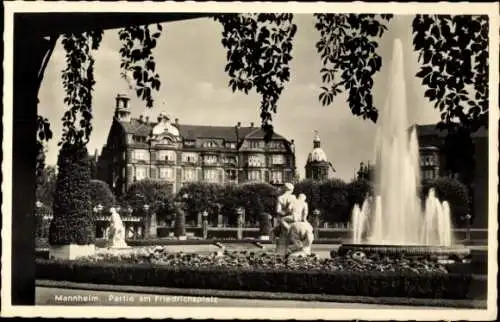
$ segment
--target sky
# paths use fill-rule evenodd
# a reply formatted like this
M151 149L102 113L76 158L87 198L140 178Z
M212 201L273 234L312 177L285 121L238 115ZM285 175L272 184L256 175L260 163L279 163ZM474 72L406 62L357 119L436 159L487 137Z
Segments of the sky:
M224 71L226 60L226 52L221 43L222 26L210 18L164 23L163 30L154 53L161 82L161 89L155 95L155 106L150 110L128 87L127 82L120 77L120 44L117 30L105 31L100 47L94 54L95 62L94 70L95 82L93 97L93 131L88 146L89 152L100 151L106 141L114 113L115 97L119 93L128 95L131 99L129 103L133 117L143 115L155 120L157 114L163 111L183 124L197 124L234 126L238 121L247 126L252 122L260 124L259 110L260 98L253 90L247 95L239 92L233 93L228 86L229 77ZM273 116L273 124L276 132L287 138L295 140L297 167L300 177L304 177L304 168L308 153L312 150L314 131L318 130L321 140L321 145L336 170L333 176L348 181L352 179L361 162L373 161L376 124L352 115L347 103L345 94L339 95L330 106L323 107L318 99L321 85L321 58L314 47L320 36L314 26L314 16L307 14L295 14L294 19L298 29L293 41L292 60L290 64L291 79L286 85L278 102L278 113ZM394 38L402 40L407 92L408 124L430 124L439 121L439 113L424 96L425 89L421 85L420 80L414 76L418 70L417 54L412 50L411 20L414 16L397 16L388 25L389 29L380 41L378 52L382 57L383 68L374 77L374 105L382 109L388 89L386 88ZM61 73L65 65L65 53L59 40L47 66L39 93L39 115L49 118L54 136L48 145L46 164L57 164L58 144L62 133L62 117L65 110Z

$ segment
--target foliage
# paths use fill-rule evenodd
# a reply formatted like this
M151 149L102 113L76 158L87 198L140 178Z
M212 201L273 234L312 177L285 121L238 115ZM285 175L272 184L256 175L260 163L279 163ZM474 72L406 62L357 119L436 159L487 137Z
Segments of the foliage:
M212 210L220 200L223 188L220 184L205 182L194 182L184 186L179 190L177 194L177 198L181 198L187 195L186 204L186 211L188 215L195 216L199 213Z
M368 195L373 195L373 190L374 188L373 183L365 179L357 179L352 181L347 184L348 208L351 211L356 203L360 208L362 204Z
M472 15L416 15L413 21L413 40L414 48L419 54L419 60L422 64L416 76L422 78L422 84L427 87L425 95L441 113L441 119L440 126L447 128L464 127L473 132L483 126L487 128L488 122L488 40L488 17Z
M92 50L97 50L102 39L102 31L91 31L80 34L64 34L62 38L62 44L66 53L66 64L65 68L62 72L63 85L65 92L64 102L69 108L64 114L62 119L63 123L63 133L59 145L70 144L81 144L85 145L88 141L92 130L92 92L95 82L93 72L94 64L94 60L91 53Z
M105 213L109 211L110 208L116 206L116 199L108 184L104 181L98 180L92 179L94 180L90 180L90 185L91 203L92 207L99 205L103 206L103 210Z
M260 116L262 120L262 126L266 134L265 139L270 139L273 133L272 118L272 113L276 113L278 101L286 82L290 79L289 63L291 59L292 41L298 27L293 23L293 14L257 13L259 14L224 14L215 16L215 20L220 22L223 27L222 38L222 44L227 50L227 64L225 70L230 77L229 84L233 91L239 90L247 94L253 87L261 95Z
M321 56L323 64L321 71L323 85L319 100L325 106L331 104L336 96L344 91L348 91L348 104L353 114L376 122L378 117L378 110L373 104L373 99L371 91L373 86L373 75L382 67L382 58L376 52L378 45L377 41L387 29L385 22L391 21L392 15L356 14L315 14L316 22L315 27L320 33L321 37L316 46L318 52Z
M155 72L156 68L155 60L152 52L155 47L163 29L160 23L155 25L129 26L119 30L119 38L122 43L122 48L120 49L121 61L120 67L122 68L121 76L130 83L132 77L135 81L135 90L138 97L145 101L147 107L152 107L154 102L152 92L154 90L159 91L161 83L159 78L159 74Z
M423 202L428 194L430 188L434 188L437 198L442 201L447 201L449 204L453 223L455 227L463 224L462 216L468 214L470 210L470 199L467 187L462 183L455 179L445 177L441 177L434 180L423 182L421 191Z
M37 118L37 154L36 169L37 181L43 176L43 172L45 168L45 153L44 146L45 142L47 142L52 138L53 134L50 128L50 124L48 119L42 116L38 115Z
M131 185L126 193L125 199L136 215L145 215L144 205L149 205L148 214L156 213L158 221L166 218L169 214L173 212L173 203L172 184L163 181L146 179L135 182Z
M49 230L49 243L53 245L60 245L77 244L81 245L94 243L95 237L95 230L92 213L90 191L90 170L86 148L79 145L70 145L66 144L61 148L58 160L58 173L54 197L53 208L53 219L51 222Z
M257 222L262 214L265 213L271 214L271 216L275 216L277 203L278 193L277 189L272 185L265 183L245 183L238 186L237 191L238 201L234 204L245 208L245 217L246 221Z
M57 178L56 169L54 166L46 166L37 178L36 195L36 200L42 202L43 205L48 207L52 210L52 207Z
M347 187L346 183L339 179L331 179L320 182L320 192L320 208L322 212L324 220L328 222L347 222L349 219L349 207L348 202Z
M320 190L320 186L319 182L311 179L305 179L295 184L294 190L294 194L298 196L299 194L304 193L306 196L306 202L308 203L310 215L314 209L318 209L320 206L320 197L321 199Z

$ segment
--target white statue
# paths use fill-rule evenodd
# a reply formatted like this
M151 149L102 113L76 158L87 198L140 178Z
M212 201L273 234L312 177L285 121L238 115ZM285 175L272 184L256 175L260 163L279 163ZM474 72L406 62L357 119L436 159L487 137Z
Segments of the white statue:
M275 229L275 234L277 237L277 253L286 254L288 246L288 236L290 225L296 221L294 214L294 207L297 200L293 193L294 186L290 183L285 183L284 188L284 193L278 197L277 208L276 212L279 220L278 225Z
M108 248L127 248L128 246L125 241L125 233L126 235L125 227L118 213L114 207L110 209L111 214L110 223L110 231L108 243Z
M304 220L304 221L295 222L290 226L289 237L289 256L306 256L311 254L311 248L314 238L313 227L308 221Z
M304 221L307 219L308 213L308 205L306 201L306 197L305 194L301 193L296 200L293 205L292 209L294 218L294 222L299 222Z

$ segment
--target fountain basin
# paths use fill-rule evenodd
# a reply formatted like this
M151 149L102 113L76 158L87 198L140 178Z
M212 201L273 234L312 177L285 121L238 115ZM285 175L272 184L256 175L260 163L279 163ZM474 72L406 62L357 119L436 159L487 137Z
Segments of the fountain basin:
M334 256L343 256L353 252L362 252L366 254L376 254L384 256L395 257L405 256L406 257L434 257L438 258L461 259L470 257L471 250L463 245L443 246L411 245L395 245L373 244L343 244L336 250L332 250L331 255Z

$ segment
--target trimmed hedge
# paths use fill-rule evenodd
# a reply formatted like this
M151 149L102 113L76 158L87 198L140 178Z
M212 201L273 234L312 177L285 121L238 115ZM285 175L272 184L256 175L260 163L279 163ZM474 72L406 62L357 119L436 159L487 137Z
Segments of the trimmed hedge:
M166 287L261 291L321 294L353 295L378 297L446 298L451 299L466 298L472 279L471 275L459 274L406 274L386 272L378 272L308 271L261 269L172 267L161 265L127 264L121 263L86 263L71 261L58 261L38 259L36 263L36 279L42 279L83 283L148 286L159 286Z
M91 177L89 160L87 150L84 146L65 144L61 149L58 158L58 173L54 197L53 208L53 218L50 224L49 231L49 243L52 245L60 245L77 244L82 245L89 244L93 244L95 240L95 227L91 202L90 185L90 181Z

